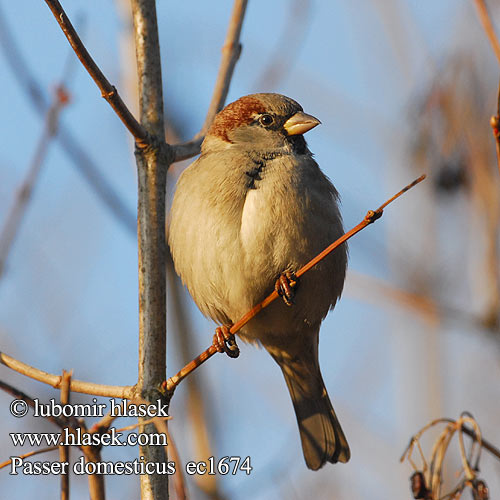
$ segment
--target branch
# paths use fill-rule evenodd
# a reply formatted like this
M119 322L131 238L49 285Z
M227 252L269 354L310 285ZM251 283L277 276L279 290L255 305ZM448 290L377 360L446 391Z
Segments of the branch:
M100 90L103 98L106 99L121 120L134 137L137 143L140 147L144 147L150 144L151 138L146 130L135 118L122 100L114 86L109 82L88 52L58 0L45 0L77 56L92 78Z
M214 433L209 413L209 402L211 402L202 378L193 376L186 379L186 417L189 423L192 436L193 458L197 463L215 454L210 440ZM193 351L193 331L189 326L189 317L185 302L182 298L183 288L180 278L176 275L172 258L169 251L167 257L167 282L170 307L173 315L171 319L181 359L184 363L188 361ZM204 474L204 475L195 474L192 478L195 482L197 487L211 500L224 500L225 498L221 492L218 483L217 475Z
M134 392L134 386L117 386L98 384L82 381L72 379L70 383L70 390L73 392L88 394L98 396L128 399L132 397ZM62 380L62 376L47 373L22 362L0 351L0 363L17 372L28 377L49 385L57 389L61 389Z
M486 4L484 0L474 0L479 16L480 20L487 35L491 45L495 53L497 59L500 64L500 44L498 39L495 33L495 30L488 11Z
M0 234L0 277L2 276L5 269L6 262L14 241L19 229L36 183L38 179L38 175L46 155L49 144L56 133L59 119L59 115L62 109L69 101L68 95L62 86L58 86L54 96L53 102L47 112L46 116L45 125L30 166L23 181L17 191L15 200L10 209L4 225Z
M88 474L89 493L90 500L105 500L105 490L104 475L99 473ZM86 464L91 462L97 464L102 462L101 453L101 447L90 445L81 447L85 460ZM83 433L87 432L84 421L79 422Z
M493 134L495 139L497 160L497 166L500 173L500 81L499 83L497 97L497 114L491 117L490 124L492 128Z
M217 113L221 110L224 105L228 92L235 65L241 53L241 45L239 42L242 26L247 5L247 0L235 0L231 16L225 41L222 50L222 58L213 94L205 120L201 130L196 137L201 137L206 133Z
M235 66L241 53L241 45L239 41L243 22L248 0L235 0L224 44L222 50L222 57L212 97L203 126L196 136L190 141L186 143L175 145L174 150L175 157L174 162L185 160L199 154L203 137L207 132L217 113L223 108L229 89Z
M55 417L50 415L44 418L58 426L61 430L67 428L74 435L77 428L83 434L88 432L83 420L76 419L75 417ZM104 481L104 476L101 474L89 474L89 491L91 500L105 500ZM14 396L15 398L24 400L30 407L35 408L35 400L21 391L10 385L0 381L0 389ZM83 445L78 447L83 452L86 462L92 462L96 463L101 462L100 450L97 446L91 445ZM66 372L63 372L63 377L59 377L63 380L60 390L69 392L67 385L70 385ZM57 445L52 449L58 449ZM49 451L47 449L38 452ZM9 463L3 463L6 465Z
M123 225L128 229L131 234L136 235L136 218L128 209L126 205L114 189L104 177L88 155L88 149L80 145L69 129L65 127L60 129L56 137L65 152L73 162L77 169L104 204ZM2 12L0 10L0 43L7 61L17 82L29 98L29 100L39 114L46 116L49 105L41 86L32 73L9 28Z
M171 158L167 155L162 155L159 149L162 145L158 143L146 148L136 147L136 157L138 177L138 270L139 292L139 370L136 395L146 400L161 398L158 388L166 374L166 283L165 272L166 264L165 207L166 174ZM155 138L164 137L163 99L160 51L155 0L131 0L134 27L139 89L139 104L141 125ZM168 475L153 474L140 476L142 500L158 500L168 497ZM140 446L140 454L145 457L146 462L158 463L167 461L166 451L160 446ZM144 433L154 433L154 424L147 424L140 429Z
M486 33L499 63L500 63L500 43L496 35L494 27L485 2L484 0L474 0L480 20ZM500 132L499 128L500 122L500 82L499 84L497 102L497 114L491 118L490 122L493 132L496 144L497 162L498 168L500 173Z
M299 278L317 264L339 246L370 224L379 219L383 214L383 209L407 191L425 179L426 175L422 175L385 202L375 211L369 210L364 218L361 222L330 245L295 273L296 277ZM172 393L177 386L183 379L217 352L216 347L212 345L211 346L180 370L177 374L162 383L162 389L168 393ZM280 295L274 291L261 302L255 306L230 328L229 333L233 336L246 324L263 309L270 305Z
M72 372L68 372L63 370L62 374L61 389L60 401L62 405L67 405L70 401L70 389L69 389L71 380ZM69 500L69 474L61 474L61 500ZM62 463L66 462L69 463L70 453L70 447L62 445L59 448L59 461Z
M5 382L0 381L0 389L7 393L11 395L16 399L24 400L30 407L35 408L35 401L30 396L11 385ZM55 425L62 429L68 424L68 419L65 417L57 417L50 415L44 418L51 422ZM58 449L57 445L54 449Z
M48 447L31 451L18 456L18 458L24 459L36 455L48 452L57 450L59 446L50 446L52 447ZM10 457L9 459L5 461L0 463L0 469L4 468L9 465L11 464L12 460Z
M263 68L251 87L260 93L264 89L276 89L283 80L290 72L294 65L300 53L300 48L303 46L305 37L310 30L312 15L312 4L311 0L293 0L287 8L287 19L282 28L269 60Z
M476 477L480 467L481 449L485 449L498 459L500 459L500 451L483 438L477 421L467 412L463 412L459 419L440 418L432 421L426 425L413 436L400 459L400 463L407 459L414 470L411 479L411 485L415 498L437 499L458 498L455 493L463 491L466 486L475 490L487 485ZM443 463L450 443L455 433L458 433L459 450L462 461L462 478L457 486L450 492L441 497L440 490L443 483ZM435 441L428 462L425 457L420 442L422 435L437 424L446 424L446 426ZM469 453L466 453L463 437L465 433L473 440ZM412 459L412 454L416 445L422 464L419 468ZM474 495L474 498L488 498L483 496ZM465 426L469 424L472 428Z
M61 417L47 416L46 419L58 426L61 430L67 428L72 434L76 433L76 429L80 429L82 434L88 432L83 420L79 420L74 417ZM89 474L89 491L91 500L105 500L104 481L104 476L101 474ZM10 385L0 381L0 388L6 392L12 394L15 398L24 400L30 407L35 408L35 400L21 391ZM96 463L101 462L100 450L97 446L91 445L77 446L82 450L86 462L92 462ZM70 385L66 372L63 372L63 377L59 377L64 380L61 385L61 391L69 391L67 385ZM37 452L49 451L47 449ZM52 449L58 449L57 445ZM6 465L9 463L3 463Z

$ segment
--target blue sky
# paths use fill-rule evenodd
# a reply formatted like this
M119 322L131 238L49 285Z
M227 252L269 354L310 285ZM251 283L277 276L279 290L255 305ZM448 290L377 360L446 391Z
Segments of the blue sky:
M397 462L410 436L431 418L458 415L462 409L472 409L491 438L495 437L499 407L490 407L499 392L482 381L499 377L498 353L492 339L454 321L437 326L386 301L366 300L353 284L323 324L320 345L322 371L337 412L351 444L352 462L311 473L303 464L294 415L280 373L267 353L245 345L237 362L217 356L198 371L209 407L214 455L252 456L253 475L219 478L222 491L231 499L303 498L304 494L322 499L331 490L340 499L408 497L409 466ZM408 144L413 128L408 107L447 56L459 46L473 43L489 53L470 1L400 1L308 2L290 24L290 6L299 2L254 0L250 2L242 34L243 51L232 81L228 102L255 91L275 91L291 96L323 123L307 136L309 147L342 196L342 211L347 229L421 172L409 166ZM53 142L0 284L0 331L3 351L53 374L72 367L75 378L111 384L134 384L137 372L137 254L135 237L110 214L58 145ZM166 112L185 140L193 136L202 125L215 79L232 2L158 2ZM135 170L131 139L82 67L76 61L69 84L71 103L62 115L60 127L70 130L133 213L136 203ZM400 286L404 280L397 266L425 261L419 253L426 195L412 192L394 204L380 221L350 241L350 270ZM1 157L0 216L4 217L30 162L43 124L11 73L2 52L0 62L3 121ZM79 17L83 40L105 74L133 107L133 65L126 47L126 32L119 1L63 1L71 20ZM48 95L59 80L72 51L43 1L27 0L20 5L2 0L0 6L30 68ZM16 492L20 498L53 498L58 487L57 478L12 478L3 470L0 480L2 491ZM192 433L185 416L186 389L181 386L173 397L171 428L184 462L192 458ZM194 338L193 357L210 344L213 327L185 296ZM50 424L33 419L14 420L7 412L9 397L4 395L0 415L4 430L51 429ZM111 477L107 484L109 498L138 498L137 478ZM56 392L2 368L2 378L41 398L57 397ZM169 309L168 373L172 374L182 366L173 326L174 310ZM266 83L268 68L284 60L286 70L274 83ZM105 449L107 459L135 456L136 450ZM480 361L483 373L467 368L466 355ZM75 499L85 495L85 480L77 479ZM204 498L191 483L192 498ZM279 40L288 40L276 57ZM74 401L86 401L85 396L74 395Z

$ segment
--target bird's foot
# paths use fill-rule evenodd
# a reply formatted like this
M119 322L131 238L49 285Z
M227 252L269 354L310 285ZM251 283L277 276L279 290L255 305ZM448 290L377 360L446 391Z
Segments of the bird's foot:
M295 290L298 284L298 279L295 274L291 271L286 271L280 275L275 284L275 291L280 295L287 306L291 306L294 304Z
M239 356L240 352L235 339L234 335L230 333L230 326L226 325L221 326L216 328L216 331L213 338L213 345L217 350L217 352L221 353L225 352L228 356L232 358L236 358Z

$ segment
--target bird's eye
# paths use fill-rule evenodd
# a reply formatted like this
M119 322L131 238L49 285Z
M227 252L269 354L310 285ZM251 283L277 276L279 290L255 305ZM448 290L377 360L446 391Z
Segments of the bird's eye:
M271 115L267 114L263 114L260 118L260 123L264 126L270 126L274 121L274 119Z

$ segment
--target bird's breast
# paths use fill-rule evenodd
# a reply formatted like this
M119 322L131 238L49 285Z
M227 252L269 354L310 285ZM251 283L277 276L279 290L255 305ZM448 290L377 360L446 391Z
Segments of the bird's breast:
M259 214L262 208L262 192L258 188L248 189L241 216L240 235L240 240L243 248L248 248L252 243L255 238L258 228Z
M251 263L268 268L272 262L282 264L288 259L294 245L297 230L303 216L298 212L297 203L302 195L296 189L298 183L296 179L298 172L290 158L286 157L279 157L260 162L255 162L254 167L245 172L247 187L241 215L239 236L244 259ZM278 271L274 268L273 273Z

